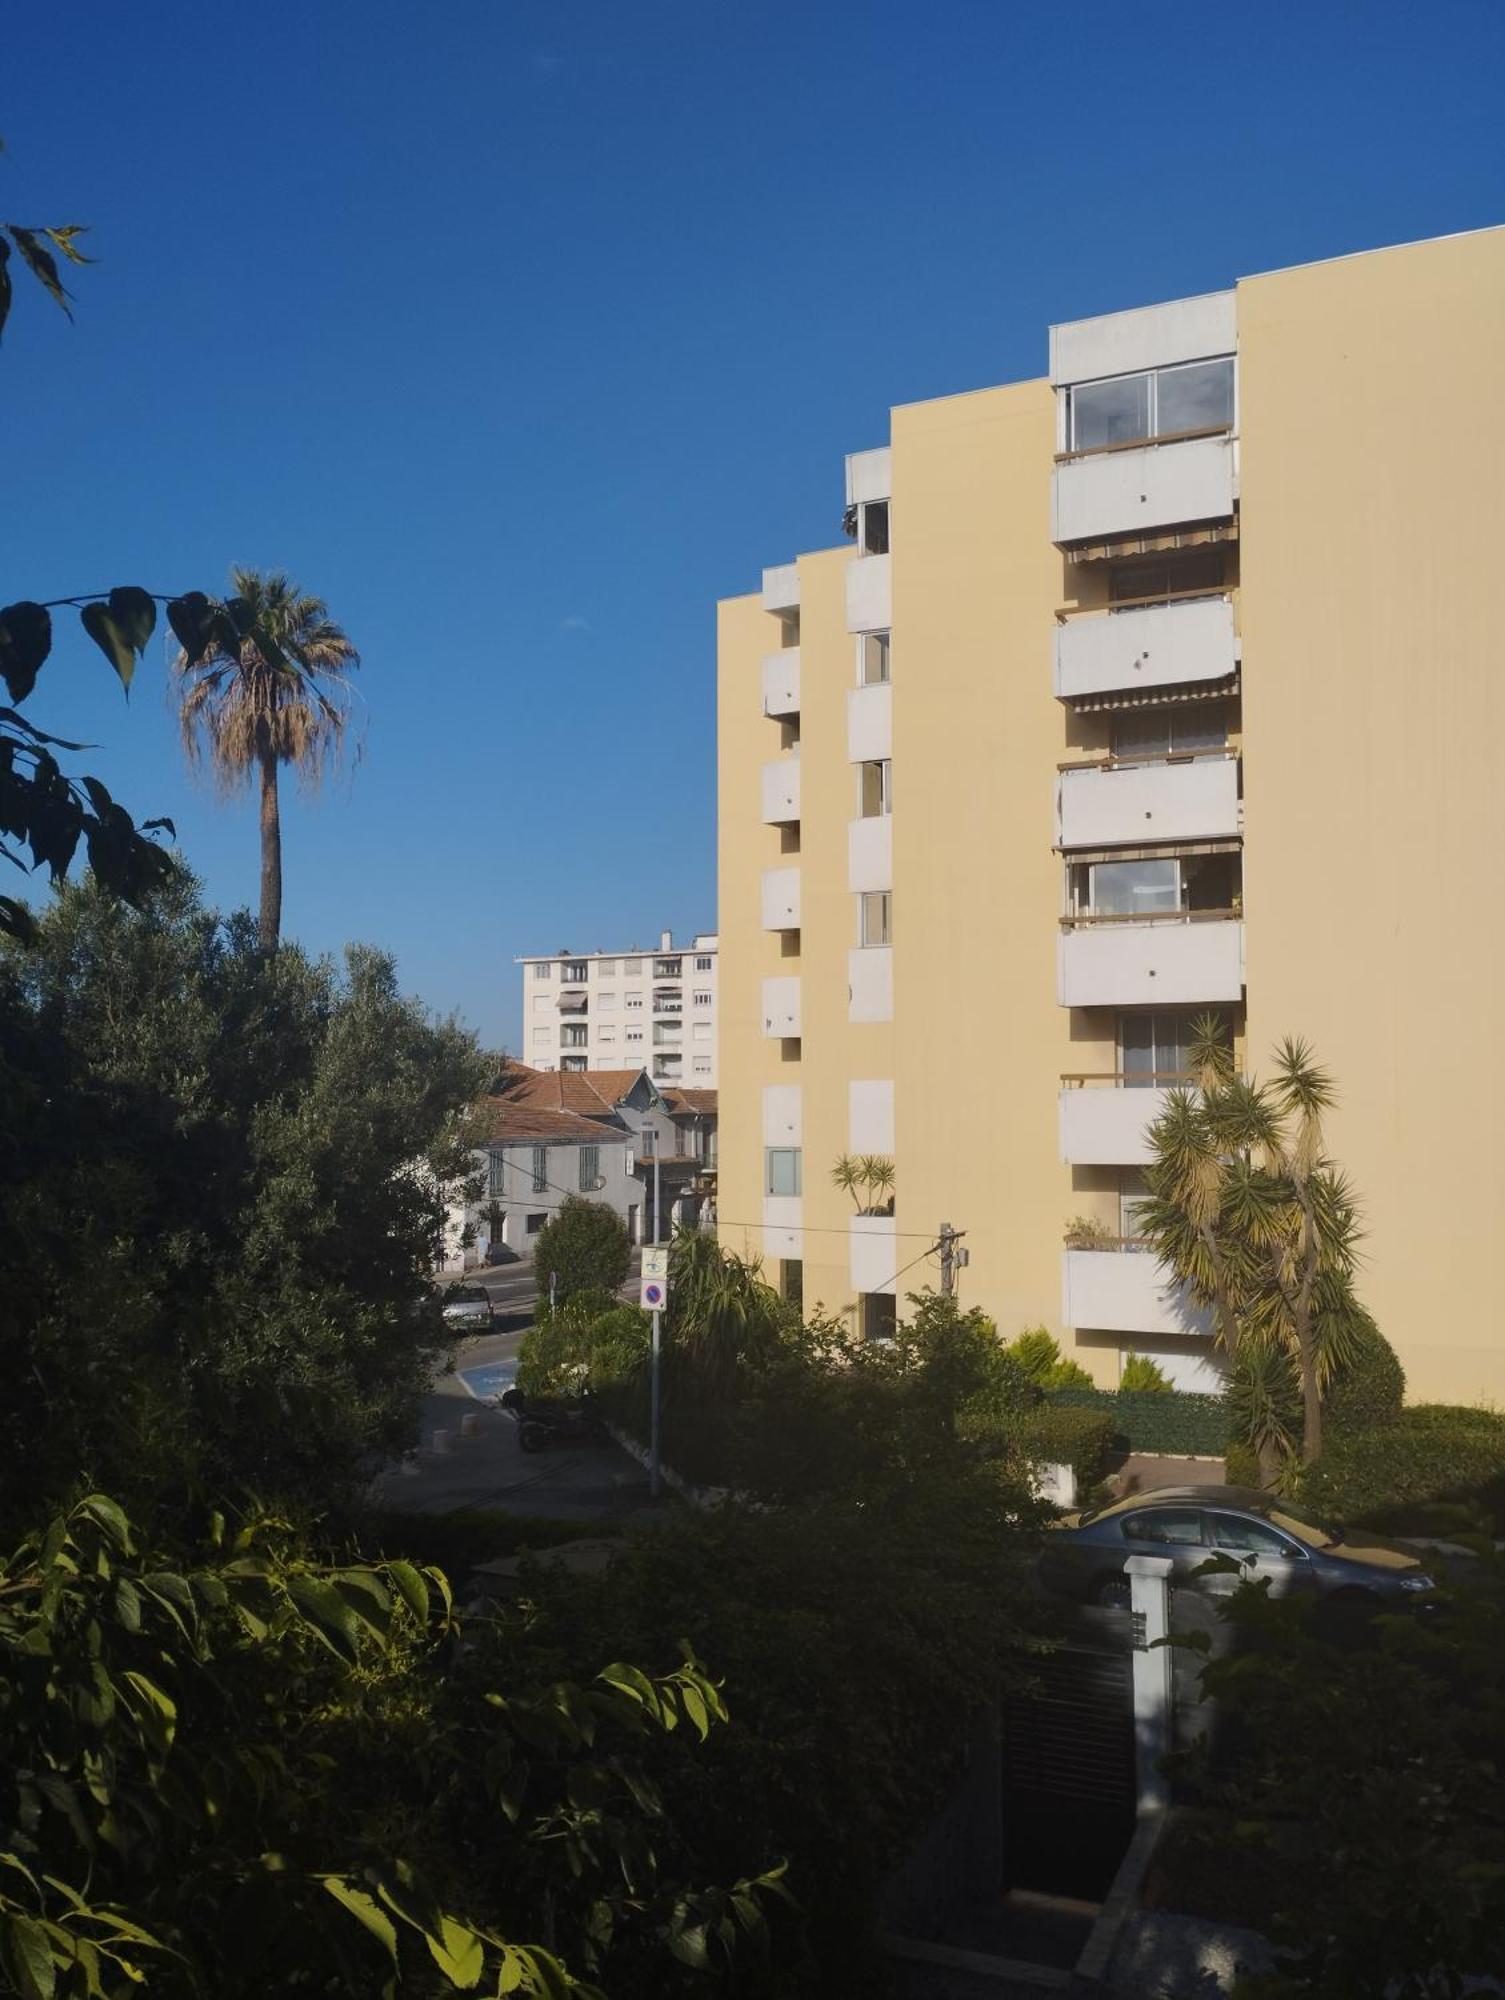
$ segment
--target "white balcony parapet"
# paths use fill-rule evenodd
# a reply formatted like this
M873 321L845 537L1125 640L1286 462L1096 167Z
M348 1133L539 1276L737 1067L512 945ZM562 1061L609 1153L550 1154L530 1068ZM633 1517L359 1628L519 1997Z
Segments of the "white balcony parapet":
M896 1289L895 1277L903 1258L897 1255L897 1232L895 1216L850 1216L849 1221L849 1279L854 1292L893 1295Z
M1052 539L1065 544L1168 527L1184 523L1227 519L1233 514L1236 488L1234 439L1231 433L1221 432L1124 448L1113 447L1070 458L1054 467L1052 495Z
M797 930L801 922L801 880L799 866L763 870L761 886L762 926L765 930Z
M852 689L847 695L847 755L850 763L889 759L892 755L892 688L888 683Z
M1234 353L1237 342L1236 293L1226 290L1051 326L1049 342L1051 382L1059 386Z
M1058 782L1058 842L1064 849L1235 837L1240 831L1239 766L1235 754L1223 753L1139 763L1109 763L1062 770Z
M892 1021L893 1017L893 955L891 947L852 948L848 953L849 1019L852 1023Z
M1159 921L1118 920L1077 923L1062 929L1058 944L1058 1000L1066 1007L1173 1005L1238 1001L1243 991L1243 924L1232 913L1208 912L1176 915Z
M801 699L801 656L799 647L792 647L764 656L761 667L762 706L765 716L778 718L799 714Z
M800 763L798 757L787 757L764 764L761 776L761 819L768 824L796 823L800 817Z
M800 1084L786 1085L765 1085L762 1090L762 1139L765 1147L801 1147L803 1142L802 1115L802 1092Z
M764 569L762 574L761 607L771 614L799 609L800 591L797 561Z
M1059 1095L1059 1140L1061 1162L1075 1166L1134 1166L1152 1158L1148 1130L1164 1109L1170 1086L1125 1087L1110 1080L1067 1079Z
M766 977L762 983L762 1033L766 1039L798 1038L801 1034L801 988L798 974Z
M1194 1305L1178 1282L1147 1249L1119 1248L1115 1249L1065 1249L1062 1264L1062 1319L1069 1328L1137 1334L1211 1336L1211 1313Z
M892 625L891 577L891 555L857 555L849 560L846 570L847 630L853 633L890 630Z
M1226 679L1235 671L1239 654L1232 598L1219 593L1065 618L1056 627L1054 653L1054 692L1059 698L1070 700L1106 692Z
M895 1151L895 1086L892 1079L851 1080L848 1085L848 1150L853 1153L869 1153L892 1157Z
M851 820L848 829L848 848L849 852L848 887L854 894L893 889L892 816L885 814Z
M764 1255L797 1260L803 1256L803 1211L802 1198L798 1196L765 1196L763 1203Z
M892 462L891 447L885 446L845 455L845 499L848 506L882 501L890 498L892 493Z

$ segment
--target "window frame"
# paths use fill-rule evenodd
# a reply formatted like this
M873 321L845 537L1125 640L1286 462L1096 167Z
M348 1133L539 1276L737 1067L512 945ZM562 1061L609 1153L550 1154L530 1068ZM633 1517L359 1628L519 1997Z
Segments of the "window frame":
M536 1194L548 1191L548 1146L534 1144L532 1148L532 1192Z
M802 1147L764 1147L764 1192L766 1198L795 1199L802 1198ZM793 1161L792 1173L787 1174L794 1184L789 1187L775 1187L775 1161Z
M582 1145L578 1150L577 1177L578 1191L583 1193L595 1191L597 1182L600 1178L600 1147L596 1145Z
M891 948L893 940L892 909L892 890L879 890L858 893L858 944L861 949ZM877 902L881 908L881 936L869 936L869 905Z
M1235 432L1238 420L1238 373L1236 353L1202 356L1146 369L1128 370L1116 375L1096 377L1066 385L1065 439L1067 453L1085 455L1112 449L1127 449L1188 435L1210 435ZM1203 369L1226 363L1230 381L1229 414L1227 424L1161 430L1159 414L1160 380L1193 369ZM1146 429L1142 436L1120 438L1087 445L1078 444L1078 398L1081 391L1106 387L1110 384L1126 385L1142 381L1146 383Z

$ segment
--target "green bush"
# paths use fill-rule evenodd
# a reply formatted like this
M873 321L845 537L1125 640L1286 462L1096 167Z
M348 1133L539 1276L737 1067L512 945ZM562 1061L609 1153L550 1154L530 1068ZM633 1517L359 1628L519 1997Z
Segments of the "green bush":
M1080 1487L1092 1486L1104 1477L1117 1451L1116 1423L1110 1414L1099 1409L1044 1402L1021 1420L1014 1434L1023 1453L1034 1463L1070 1464Z
M1505 1417L1486 1411L1437 1405L1402 1411L1392 1424L1359 1431L1341 1431L1327 1441L1319 1461L1302 1475L1301 1494L1313 1507L1339 1521L1382 1528L1403 1528L1438 1502L1472 1503L1485 1509L1497 1526L1505 1527Z
M611 1303L610 1295L591 1291L577 1294L554 1313L543 1318L525 1332L520 1345L517 1385L525 1395L572 1394L587 1386L595 1393L626 1379L648 1361L649 1318L636 1307Z
M1171 1393L1172 1384L1152 1358L1132 1352L1124 1362L1120 1376L1119 1387L1121 1391L1133 1393Z
M1231 1485L1258 1488L1261 1484L1260 1468L1257 1456L1252 1447L1241 1442L1230 1441L1225 1456L1225 1479Z
M1405 1393L1405 1375L1398 1357L1371 1317L1366 1314L1360 1320L1352 1353L1345 1366L1336 1372L1323 1398L1324 1433L1329 1437L1391 1424L1401 1415Z
M539 1233L535 1243L534 1266L541 1288L546 1289L551 1272L556 1279L556 1296L561 1303L582 1290L599 1289L615 1295L627 1277L632 1249L627 1229L615 1212L606 1205L570 1194L552 1219Z
M1024 1330L1003 1351L1039 1389L1050 1391L1067 1388L1089 1388L1093 1387L1090 1375L1075 1362L1063 1357L1058 1343L1044 1326Z
M1048 1400L1057 1407L1101 1410L1110 1417L1122 1448L1136 1452L1190 1456L1223 1457L1229 1441L1229 1413L1223 1397L1185 1392L1117 1392L1074 1386L1049 1393Z

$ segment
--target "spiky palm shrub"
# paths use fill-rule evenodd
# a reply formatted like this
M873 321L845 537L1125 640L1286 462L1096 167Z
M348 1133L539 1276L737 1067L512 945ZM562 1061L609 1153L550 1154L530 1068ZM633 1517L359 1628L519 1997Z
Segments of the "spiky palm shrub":
M231 571L232 592L249 607L256 624L280 650L286 664L270 665L250 638L233 651L220 646L192 664L181 651L174 664L184 745L191 762L206 759L221 790L230 794L256 778L259 789L261 860L259 936L263 950L274 951L281 931L282 861L278 775L281 765L294 766L302 782L312 787L340 760L350 726L354 696L349 676L359 665L358 651L319 598L305 592L285 574L236 568Z
M694 1402L725 1403L733 1397L740 1368L766 1360L778 1344L782 1306L777 1292L762 1279L759 1261L745 1260L725 1250L705 1232L680 1229L672 1242L670 1256L670 1303L666 1333L669 1345L667 1380Z

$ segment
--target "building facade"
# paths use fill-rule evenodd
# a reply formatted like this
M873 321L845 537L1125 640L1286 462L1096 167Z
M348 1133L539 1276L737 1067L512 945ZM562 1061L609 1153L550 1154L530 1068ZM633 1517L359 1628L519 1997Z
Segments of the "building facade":
M705 1090L717 1088L719 939L716 934L696 934L688 946L675 947L671 931L662 932L657 949L522 957L523 1015L522 1059L534 1068L567 1072L645 1066L657 1084Z
M1250 278L1223 292L1053 328L1048 377L895 409L889 445L847 459L847 544L764 572L761 592L722 603L719 618L720 923L724 968L720 1233L792 1288L881 1332L905 1291L936 1280L939 1225L964 1231L960 1297L992 1312L1006 1334L1044 1322L1100 1383L1112 1385L1128 1352L1150 1353L1183 1386L1211 1386L1219 1372L1206 1325L1135 1238L1148 1124L1183 1071L1191 1019L1216 1011L1251 1074L1285 1033L1306 1037L1340 1088L1327 1141L1359 1192L1366 1232L1359 1290L1404 1361L1413 1398L1505 1401L1505 1315L1493 1291L1495 1225L1505 1203L1505 1083L1493 1050L1505 956L1490 910L1505 834L1505 791L1495 767L1505 705L1491 559L1505 532L1505 231L1490 230ZM831 1179L838 1158L863 1152L895 1161L893 1213L865 1213Z

